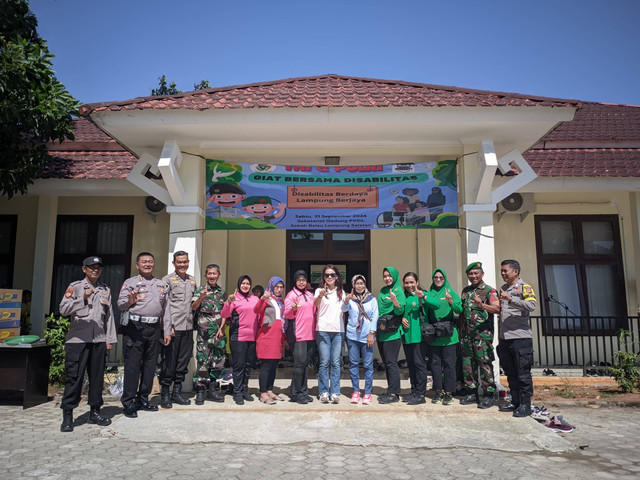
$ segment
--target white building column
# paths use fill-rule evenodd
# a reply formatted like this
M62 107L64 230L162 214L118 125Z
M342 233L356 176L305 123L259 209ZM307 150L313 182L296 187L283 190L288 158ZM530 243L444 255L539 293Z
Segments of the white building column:
M32 333L42 336L46 328L45 315L49 310L51 296L56 229L58 206L58 196L39 196L38 201L36 232L36 240L35 244L31 310Z
M183 251L187 252L190 261L188 273L194 277L199 285L202 280L201 262L202 246L202 237L204 226L204 212L199 206L168 206L166 209L170 216L170 230L168 267L167 272L173 272L174 268L172 264L174 251Z

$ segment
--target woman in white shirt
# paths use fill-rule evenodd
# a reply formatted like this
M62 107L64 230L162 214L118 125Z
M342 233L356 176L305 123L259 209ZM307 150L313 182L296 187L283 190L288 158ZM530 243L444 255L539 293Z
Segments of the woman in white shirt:
M341 355L345 329L341 307L344 295L341 278L336 268L332 265L326 265L322 273L322 283L315 293L315 305L317 309L317 341L319 357L318 382L319 390L319 396L321 403L339 403L340 395Z

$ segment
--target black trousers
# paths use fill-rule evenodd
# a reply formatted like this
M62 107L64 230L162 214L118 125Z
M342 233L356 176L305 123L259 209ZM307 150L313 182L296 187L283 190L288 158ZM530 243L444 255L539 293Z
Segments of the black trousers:
M242 395L243 392L247 392L251 366L255 360L256 354L256 341L251 342L231 340L230 345L232 360L232 366L234 389L234 395Z
M160 377L160 384L163 386L170 386L172 382L179 384L183 383L188 372L189 362L193 354L193 330L187 330L185 331L175 331L175 335L172 339L170 344L162 349L164 353Z
M426 364L424 348L421 341L420 343L407 344L403 344L403 347L409 370L410 377L411 393L424 396L426 394L427 376L427 364Z
M533 397L533 384L531 374L531 368L533 364L533 343L531 338L521 338L508 340L500 339L498 344L497 351L501 365L507 377L510 389L513 397L513 391L517 391L529 398Z
M398 363L398 355L402 341L399 337L398 339L377 343L381 358L385 366L386 376L388 384L387 394L392 394L399 395L401 390L400 385L400 373Z
M137 398L147 401L152 388L162 335L162 328L160 323L152 324L141 323L136 321L130 321L128 325L123 328L124 383L121 402L126 409Z
M433 390L439 391L443 390L448 393L454 393L456 390L456 372L455 368L456 348L456 344L445 346L438 346L430 345L429 350L431 357L431 369L433 380ZM443 384L443 375L444 377L444 387Z
M292 373L291 392L291 397L295 399L299 396L308 396L308 367L314 356L316 349L316 340L309 340L307 341L296 341L293 349L294 365Z
M89 385L88 404L92 407L100 407L103 403L102 393L104 380L104 372L106 357L106 343L66 343L65 348L66 383L61 405L62 410L71 410L77 407L80 400L85 371L88 371Z
M259 375L259 388L261 393L265 393L273 390L274 383L276 375L279 359L261 359L261 365Z

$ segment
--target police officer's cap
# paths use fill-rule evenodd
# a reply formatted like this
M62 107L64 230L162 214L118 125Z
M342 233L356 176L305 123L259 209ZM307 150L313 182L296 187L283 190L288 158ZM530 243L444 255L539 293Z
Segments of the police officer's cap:
M101 266L104 266L103 262L101 258L97 256L91 256L86 258L85 258L82 265L85 266L91 266L97 264Z

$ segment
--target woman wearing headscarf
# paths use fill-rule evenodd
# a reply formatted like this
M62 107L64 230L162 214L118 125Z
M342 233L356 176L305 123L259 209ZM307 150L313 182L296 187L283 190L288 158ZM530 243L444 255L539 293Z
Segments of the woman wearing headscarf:
M250 276L244 275L238 279L236 291L227 298L222 309L221 314L225 321L230 322L229 332L232 361L234 392L234 399L237 405L244 405L244 400L253 401L253 397L248 392L248 385L250 369L254 359L256 350L256 339L258 327L258 316L255 312L255 307L259 299L250 293L252 282Z
M308 367L315 353L316 347L316 327L314 297L312 292L307 289L308 281L308 274L303 270L299 270L294 273L295 286L287 295L284 302L284 317L294 323L295 341L293 349L294 364L290 392L291 400L301 404L306 404L314 400L308 394Z
M426 346L423 342L421 326L427 307L427 296L420 286L417 274L409 272L403 276L404 291L406 298L405 310L402 322L403 330L403 347L409 370L410 377L411 393L402 399L410 405L422 404L426 402L425 398L427 381L427 366L425 358ZM433 306L437 308L438 304L434 302Z
M378 398L379 403L386 404L399 401L400 391L400 374L397 360L402 340L403 329L401 324L397 330L389 332L383 332L378 328L377 332L378 342L378 349L385 367L388 388L386 393ZM383 281L385 285L381 290L378 296L378 302L379 318L385 315L392 315L403 316L405 307L406 299L401 284L398 270L391 266L383 269Z
M321 288L316 289L314 303L317 309L317 341L319 357L318 384L320 402L337 404L340 400L341 354L344 337L344 324L342 316L341 304L344 299L344 295L341 278L337 268L332 265L328 265L323 268Z
M359 373L359 363L362 358L365 380L365 391L362 400L362 405L370 405L372 397L373 375L373 360L375 336L378 317L378 305L375 297L367 290L365 276L356 274L352 279L352 291L346 296L341 308L343 312L348 312L348 322L346 328L346 339L348 350L353 391L350 402L356 404L360 402Z
M452 331L449 335L437 336L428 342L431 356L431 370L433 378L433 389L437 392L432 402L450 406L453 402L452 395L456 388L456 372L455 367L456 345L459 341L458 332L454 318L454 313L459 315L462 311L461 300L457 293L450 287L444 270L436 267L432 276L433 282L427 294L427 300L429 304L428 317L430 323L443 322L451 322Z
M274 404L278 401L283 401L282 397L274 394L273 389L277 368L282 355L285 328L284 311L284 301L282 297L284 289L284 281L279 277L275 276L270 279L265 291L260 300L256 305L255 311L260 317L259 323L260 327L257 332L256 347L257 356L261 361L259 377L260 401L266 404Z

